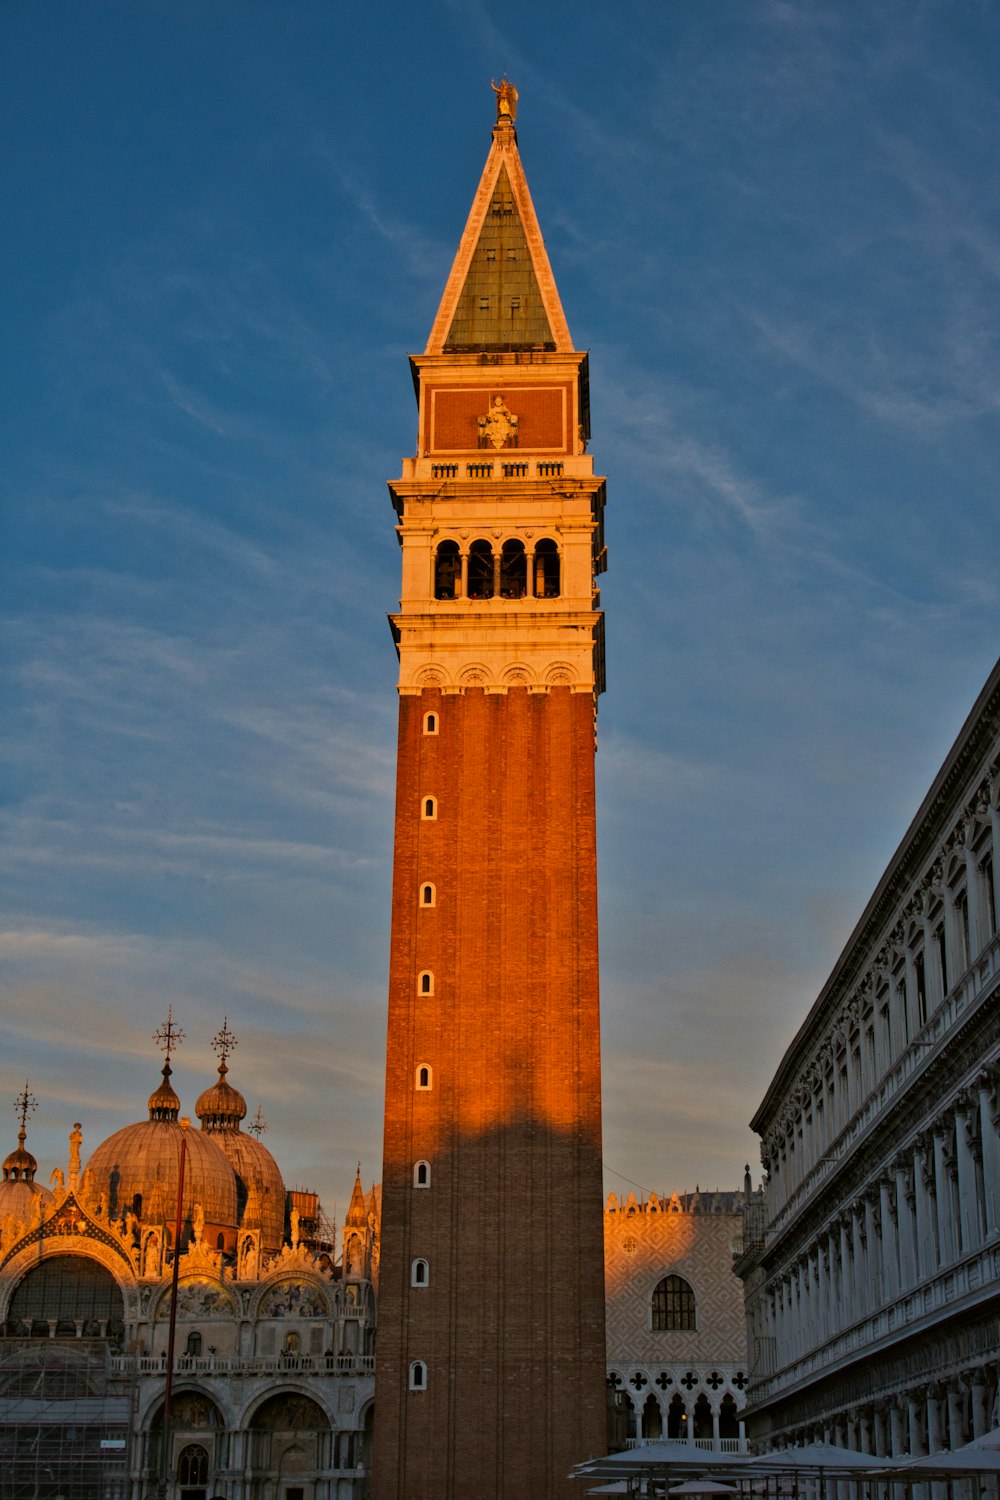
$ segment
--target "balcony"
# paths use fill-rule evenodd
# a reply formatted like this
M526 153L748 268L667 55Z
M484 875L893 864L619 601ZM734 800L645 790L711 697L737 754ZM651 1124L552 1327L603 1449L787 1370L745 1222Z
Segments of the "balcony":
M376 1357L372 1354L298 1354L283 1355L174 1355L174 1374L223 1377L243 1377L283 1375L315 1376L346 1375L374 1375ZM111 1374L121 1376L166 1374L166 1357L155 1355L118 1355L110 1357L109 1368Z

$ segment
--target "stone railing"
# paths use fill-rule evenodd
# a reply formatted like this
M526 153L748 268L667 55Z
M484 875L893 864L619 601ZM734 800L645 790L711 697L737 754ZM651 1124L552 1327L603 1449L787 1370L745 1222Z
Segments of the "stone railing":
M344 1353L340 1354L206 1355L196 1356L180 1353L174 1357L174 1373L207 1376L253 1376L283 1374L328 1376L332 1374L354 1375L375 1374L375 1356L371 1354ZM117 1355L110 1358L109 1367L112 1374L122 1376L163 1374L166 1370L166 1357L150 1355Z
M689 1440L685 1438L676 1439L635 1437L626 1439L626 1448L637 1449L654 1444L668 1446L677 1449L679 1453L686 1450L732 1453L745 1453L747 1449L746 1440L737 1438L721 1438L717 1441L711 1438Z
M875 1351L880 1346L917 1331L922 1323L933 1324L939 1314L946 1311L951 1319L965 1306L994 1295L1000 1272L1000 1245L993 1244L940 1271L937 1275L903 1292L892 1302L837 1334L824 1343L752 1384L751 1399L754 1404L769 1399L779 1392L825 1374L841 1363Z

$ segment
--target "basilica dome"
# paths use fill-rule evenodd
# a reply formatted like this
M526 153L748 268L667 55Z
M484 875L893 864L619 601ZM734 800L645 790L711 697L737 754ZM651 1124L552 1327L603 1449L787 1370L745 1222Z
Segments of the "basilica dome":
M241 1227L260 1230L263 1249L271 1251L279 1249L284 1239L285 1204L285 1187L276 1161L260 1141L242 1130L240 1123L248 1111L243 1095L228 1082L226 1057L220 1061L218 1081L199 1095L195 1108L203 1133L218 1145L230 1163L236 1176L238 1216Z
M25 1146L26 1132L23 1122L18 1137L18 1147L4 1159L2 1169L4 1179L0 1183L0 1221L8 1215L17 1221L30 1223L38 1211L38 1201L47 1204L53 1201L53 1195L49 1189L34 1181L37 1164L36 1160Z
M118 1218L130 1211L145 1224L165 1224L171 1229L176 1219L182 1138L186 1143L182 1215L185 1228L183 1239L189 1238L193 1227L203 1222L203 1238L210 1249L234 1250L237 1221L237 1181L229 1160L212 1137L179 1122L179 1100L170 1083L170 1062L164 1065L162 1082L149 1098L149 1120L122 1128L95 1149L83 1178L94 1196L106 1197L108 1217Z

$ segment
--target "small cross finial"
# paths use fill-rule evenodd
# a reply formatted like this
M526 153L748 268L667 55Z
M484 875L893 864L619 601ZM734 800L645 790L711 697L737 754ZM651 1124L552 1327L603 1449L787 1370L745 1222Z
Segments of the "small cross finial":
M259 1140L264 1133L266 1133L268 1126L263 1116L262 1107L258 1105L255 1116L246 1128Z
M30 1092L28 1080L25 1080L24 1088L14 1101L15 1110L20 1122L20 1140L24 1138L26 1131L26 1120L29 1114L33 1113L37 1107L37 1098Z
M224 1017L223 1027L213 1039L212 1046L220 1060L220 1064L224 1067L230 1055L237 1045L237 1039L228 1027L228 1018Z
M168 1009L168 1018L153 1034L153 1039L164 1052L167 1065L169 1065L171 1055L182 1042L185 1036L183 1030L172 1020L172 1004Z

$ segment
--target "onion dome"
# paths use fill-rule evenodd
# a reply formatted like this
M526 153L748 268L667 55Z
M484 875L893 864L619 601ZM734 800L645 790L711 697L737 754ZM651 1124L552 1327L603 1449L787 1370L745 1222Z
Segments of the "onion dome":
M84 1177L91 1179L94 1196L107 1196L107 1215L114 1220L131 1210L144 1225L173 1225L176 1217L182 1140L186 1141L182 1215L188 1239L195 1219L195 1207L199 1204L204 1216L204 1241L209 1249L234 1250L237 1219L237 1187L234 1172L226 1156L210 1137L188 1129L178 1121L180 1102L170 1083L169 1060L163 1067L163 1082L149 1097L149 1119L120 1129L94 1150Z
M227 1129L239 1129L240 1121L246 1116L247 1110L246 1102L242 1094L227 1082L228 1067L224 1057L218 1069L218 1080L200 1095L195 1106L195 1112L201 1122L201 1129L208 1131Z
M285 1188L278 1165L271 1154L257 1138L242 1131L239 1124L248 1111L242 1094L228 1083L226 1055L224 1050L218 1070L218 1081L201 1094L196 1103L196 1111L203 1133L216 1143L230 1163L236 1177L238 1221L241 1228L260 1229L262 1247L270 1252L279 1249L284 1239L285 1204ZM235 1040L224 1025L225 1050L235 1045Z
M39 1198L45 1203L53 1202L53 1195L50 1190L34 1181L37 1165L36 1158L25 1148L26 1130L23 1117L18 1135L18 1147L4 1159L2 1168L3 1180L0 1184L0 1220L10 1214L15 1220L29 1222L37 1212L37 1202Z

